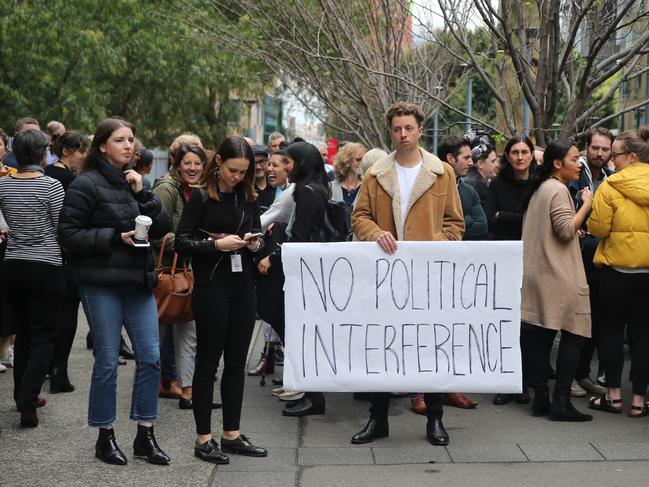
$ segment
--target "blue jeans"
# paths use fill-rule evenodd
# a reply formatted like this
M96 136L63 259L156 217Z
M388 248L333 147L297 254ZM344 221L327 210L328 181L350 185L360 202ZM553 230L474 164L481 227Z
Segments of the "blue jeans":
M138 421L154 421L157 417L157 409L160 375L160 359L157 308L152 292L132 287L120 288L93 286L81 286L80 295L84 309L94 340L93 352L95 359L89 397L88 426L107 427L116 421L116 392L118 361L122 322L126 330L134 349L136 367L131 402L130 419Z

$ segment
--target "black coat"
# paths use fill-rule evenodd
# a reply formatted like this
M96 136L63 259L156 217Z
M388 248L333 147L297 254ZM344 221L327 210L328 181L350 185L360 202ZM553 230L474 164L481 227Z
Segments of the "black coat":
M112 286L133 286L152 289L157 283L154 271L154 261L150 248L125 245L121 239L121 233L133 230L135 226L135 218L139 215L149 216L153 221L148 238L161 238L171 229L171 225L158 197L146 189L134 194L125 180L123 172L102 159L95 169L85 172L71 183L66 194L60 218L59 239L66 252L69 264L73 267L76 280L81 285Z
M214 241L208 239L209 234L236 234L242 237L247 233L258 233L261 229L258 208L255 201L247 202L242 191L238 189L236 193L221 193L221 201L216 201L208 197L206 190L193 189L176 230L175 248L180 254L191 257L196 283L206 284L215 278L230 280L232 275L230 257L233 252L221 252L216 249ZM254 277L256 267L252 254L245 246L238 251L242 259L242 272Z

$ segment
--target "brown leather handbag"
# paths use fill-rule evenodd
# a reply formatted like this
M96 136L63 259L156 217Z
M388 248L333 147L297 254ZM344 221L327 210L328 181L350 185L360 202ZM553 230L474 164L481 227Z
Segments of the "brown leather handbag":
M177 269L177 262L179 255L174 252L174 256L171 268L162 266L162 259L167 240L166 236L162 242L155 271L158 279L157 287L153 288L158 310L158 319L160 325L172 324L182 324L194 320L191 304L191 299L194 283L194 277L193 273L187 266L183 258L183 269Z

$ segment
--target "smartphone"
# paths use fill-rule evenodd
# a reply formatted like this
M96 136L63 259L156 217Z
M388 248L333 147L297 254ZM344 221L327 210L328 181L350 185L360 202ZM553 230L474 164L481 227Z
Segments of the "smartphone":
M131 236L129 239L135 247L150 247L150 243L146 240L142 240L136 239L135 238Z

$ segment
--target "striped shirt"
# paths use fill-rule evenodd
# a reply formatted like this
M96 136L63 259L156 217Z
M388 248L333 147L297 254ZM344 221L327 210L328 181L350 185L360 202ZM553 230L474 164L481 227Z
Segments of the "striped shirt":
M36 261L58 266L62 266L62 258L57 236L59 217L64 197L64 192L60 182L48 176L40 176L32 178L22 179L9 176L0 179L0 209L8 225L10 233L6 251L5 260L21 260Z

